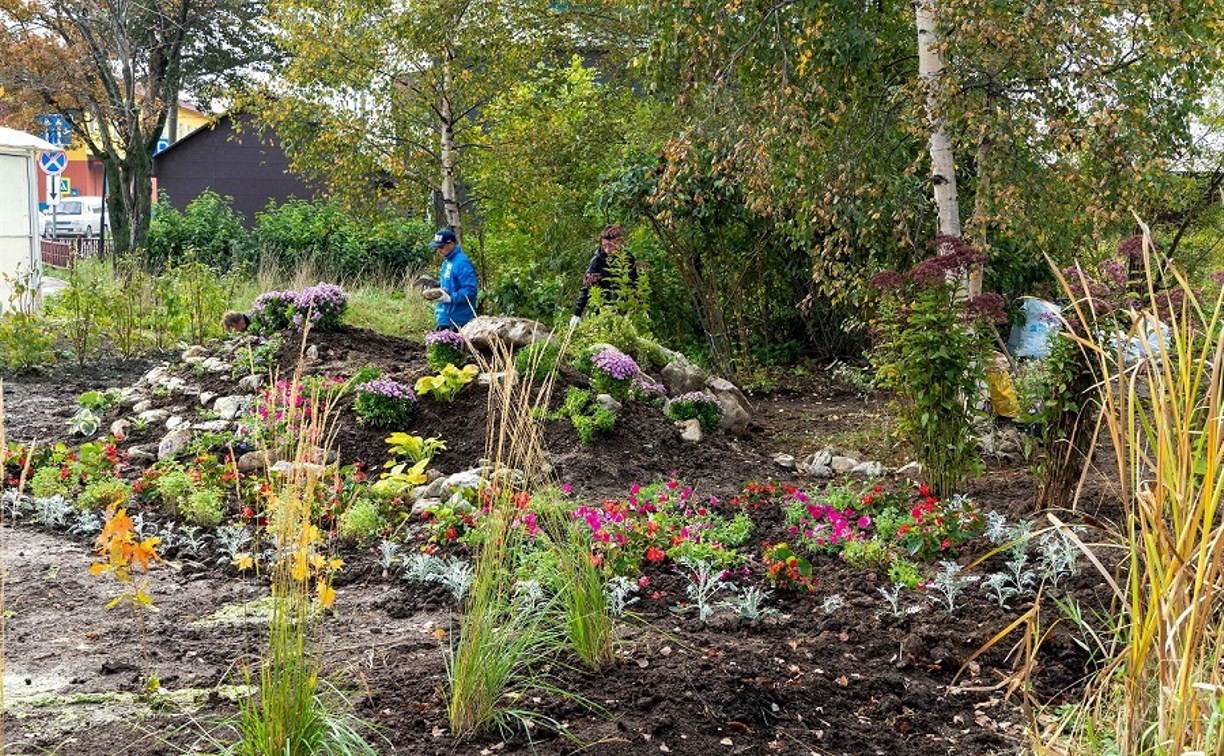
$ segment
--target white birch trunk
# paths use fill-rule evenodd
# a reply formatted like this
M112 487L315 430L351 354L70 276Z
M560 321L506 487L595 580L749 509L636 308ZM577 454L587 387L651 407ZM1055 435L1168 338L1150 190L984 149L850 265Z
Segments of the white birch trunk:
M944 67L944 59L936 29L935 0L915 0L915 12L918 44L919 74L926 92L926 106L930 129L929 146L932 168L932 181L938 216L938 234L960 237L961 233L954 160L951 143L946 131L944 118L939 112L939 105L936 93Z
M445 224L452 229L460 239L462 226L457 192L455 163L456 149L454 131L454 118L450 97L452 90L451 56L448 50L443 65L444 91L439 113L440 122L441 191Z

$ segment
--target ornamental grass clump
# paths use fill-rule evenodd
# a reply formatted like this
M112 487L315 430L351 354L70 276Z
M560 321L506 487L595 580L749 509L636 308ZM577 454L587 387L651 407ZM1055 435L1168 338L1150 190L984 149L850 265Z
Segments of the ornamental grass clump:
M598 393L608 394L620 401L624 401L628 398L634 377L640 373L638 365L632 358L616 349L608 348L593 355L591 359L591 372L592 388Z
M400 382L387 378L378 378L359 385L356 389L356 398L353 405L354 411L362 423L375 428L403 428L410 422L418 399L412 388Z
M1119 524L1108 533L1108 541L1123 548L1123 564L1116 572L1092 557L1104 581L1113 589L1120 613L1100 635L1100 650L1107 658L1087 688L1083 702L1058 721L1056 728L1035 734L1044 747L1064 753L1110 752L1128 754L1219 754L1224 750L1224 542L1221 494L1224 490L1224 291L1204 299L1176 267L1155 255L1145 228L1141 264L1144 285L1121 333L1110 327L1118 321L1112 314L1101 323L1092 291L1060 275L1075 317L1068 319L1069 337L1086 350L1099 390L1098 402L1113 452L1123 511ZM1171 289L1159 279L1171 282L1179 297L1163 296Z
M682 421L692 419L697 419L703 432L710 433L716 430L723 415L723 409L715 396L707 391L691 392L675 397L668 402L665 409L666 414L671 420Z
M241 756L266 756L270 754L375 754L375 750L358 735L356 718L337 709L348 706L344 698L321 678L321 660L313 634L319 613L314 607L330 608L336 597L331 578L344 564L325 553L324 533L315 519L314 503L325 498L325 490L338 488L340 481L323 480L329 473L319 465L335 438L339 391L329 391L323 382L303 380L301 358L286 391L273 393L269 413L282 418L294 437L286 449L290 467L284 474L268 474L264 499L264 514L274 559L270 568L272 604L268 644L255 674L246 670L247 681L254 679L258 694L242 700L237 726L239 741L229 750ZM303 350L310 327L309 323L303 332Z
M424 341L426 348L426 358L431 367L435 370L440 371L447 365L461 366L467 359L467 343L465 338L457 332L447 329L439 329L426 334Z

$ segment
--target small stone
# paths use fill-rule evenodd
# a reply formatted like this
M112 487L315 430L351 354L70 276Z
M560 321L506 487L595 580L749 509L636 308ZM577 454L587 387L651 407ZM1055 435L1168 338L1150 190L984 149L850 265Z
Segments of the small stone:
M477 386L486 387L494 383L501 383L505 378L506 373L502 372L492 373L482 372L477 375L476 382Z
M807 470L810 475L816 478L824 479L833 478L834 472L830 466L822 464L812 464L807 467Z
M201 362L201 367L208 372L213 373L222 373L227 372L231 369L229 363L216 357L211 357Z
M456 473L444 479L442 490L447 490L448 488L459 489L477 489L481 487L483 476L483 470L478 467L461 472Z
M884 473L884 467L879 461L866 461L859 464L849 471L851 475L861 475L872 478L881 477Z
M165 425L168 430L172 430L189 425L189 420L179 415L171 415L166 420Z
M848 473L852 470L859 464L858 460L851 457L841 456L833 456L830 465L834 473L843 474Z
M210 403L218 396L214 392L202 391L199 396L199 402L201 407L207 408Z
M792 455L781 453L773 455L773 462L784 469L793 470L796 468L796 458Z
M327 470L327 466L308 462L293 462L286 460L281 460L274 463L269 470L270 472L286 474L297 472L301 472L319 479L324 476Z
M129 386L122 389L118 398L117 402L120 407L132 407L138 402L146 398L143 392L134 386Z
M247 452L240 456L237 462L238 472L245 474L255 473L263 471L267 465L278 461L278 455L273 451L256 450Z
M411 510L412 516L421 516L428 508L440 506L441 502L440 498L421 498L414 501Z
M698 419L691 418L678 423L681 429L681 439L688 442L700 442L703 438L703 434Z
M594 400L597 405L614 413L619 412L622 408L622 404L610 395L601 393L595 396Z
M918 475L921 471L921 465L916 460L912 460L897 468L894 472L897 475Z
M151 386L159 385L168 373L168 366L163 364L153 368L140 378L136 385Z
M147 409L138 413L137 418L140 421L151 425L164 422L169 418L171 414L169 410L165 409Z
M199 422L190 425L193 430L197 430L216 433L224 432L229 427L229 421L219 419Z
M265 380L265 376L261 374L254 374L243 377L238 384L241 389L248 392L254 392L259 390L262 386Z
M221 419L228 420L233 420L242 412L253 398L251 395L232 395L220 397L216 399L213 409Z
M132 407L132 411L138 415L138 416L152 408L152 401L148 399L143 399L136 402Z
M700 390L705 383L706 376L701 369L684 359L671 362L664 366L661 372L662 382L672 396L695 391Z
M193 345L182 353L182 360L186 362L196 358L202 359L210 354L207 349L201 345Z
M319 349L317 344L312 344L307 347L305 354L307 359L315 360L319 359Z
M167 433L158 444L157 459L163 461L174 459L188 447L192 440L192 431L188 428L178 428Z
M113 422L110 427L110 435L120 440L124 439L128 434L132 425L131 421L127 419L118 419Z
M149 446L132 446L127 450L128 460L135 462L144 462L151 463L157 461L157 454L156 450Z

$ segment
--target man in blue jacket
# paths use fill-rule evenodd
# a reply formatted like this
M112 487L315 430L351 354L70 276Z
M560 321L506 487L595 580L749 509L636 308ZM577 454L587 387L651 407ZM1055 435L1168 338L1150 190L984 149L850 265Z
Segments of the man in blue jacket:
M447 228L437 232L429 246L436 250L436 258L441 264L438 286L423 291L423 297L435 302L435 319L437 328L456 330L474 318L478 287L477 275L474 266L459 245L455 233Z

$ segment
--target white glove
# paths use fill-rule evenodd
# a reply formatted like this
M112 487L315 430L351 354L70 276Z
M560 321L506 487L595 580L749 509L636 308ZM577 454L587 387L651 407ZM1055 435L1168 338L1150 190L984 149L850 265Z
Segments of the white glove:
M570 318L569 325L571 329L577 326L581 320L581 316L575 315Z
M425 299L433 301L440 301L444 303L451 303L451 296L444 290L440 288L431 288L423 291L422 295Z

